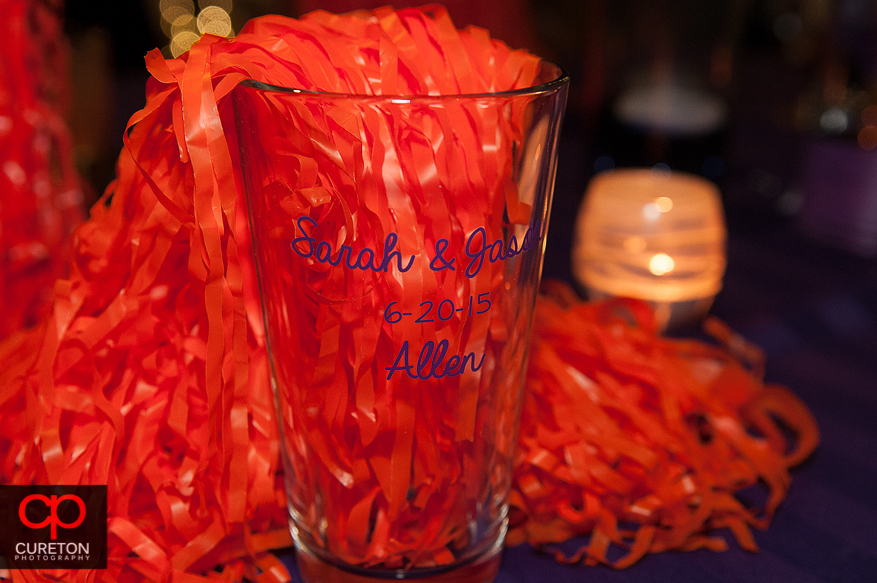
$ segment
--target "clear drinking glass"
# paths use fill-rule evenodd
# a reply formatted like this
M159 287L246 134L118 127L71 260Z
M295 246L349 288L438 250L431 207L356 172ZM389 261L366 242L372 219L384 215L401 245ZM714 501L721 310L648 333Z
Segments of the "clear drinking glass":
M542 62L537 86L502 93L442 96L376 96L317 93L247 82L235 89L234 100L242 164L281 435L291 530L297 547L299 568L306 582L363 581L378 578L485 582L494 580L507 524L507 509L533 309L539 280L555 172L556 144L569 80L558 67Z

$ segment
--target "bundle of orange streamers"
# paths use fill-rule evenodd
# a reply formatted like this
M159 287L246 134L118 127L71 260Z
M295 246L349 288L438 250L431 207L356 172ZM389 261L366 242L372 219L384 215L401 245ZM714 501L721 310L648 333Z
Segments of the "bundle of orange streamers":
M73 165L71 145L64 118L67 101L67 50L63 35L60 3L29 0L9 0L0 4L0 32L4 41L0 47L0 210L0 339L21 328L33 326L46 316L50 308L53 281L66 273L69 251L68 238L74 227L83 220L82 195Z
M283 580L287 572L266 550L290 544L278 464L278 443L260 313L251 266L245 207L233 153L236 149L230 93L244 78L291 87L339 91L439 94L494 91L530 85L539 59L525 53L512 51L480 30L457 31L441 8L428 17L420 10L361 13L340 17L318 12L299 21L270 16L252 22L232 41L206 35L182 58L165 61L156 50L146 57L151 78L145 108L131 119L115 180L76 235L70 278L56 283L54 310L36 333L19 335L0 346L0 442L2 483L108 484L109 546L107 571L54 573L65 580L149 581L193 581L217 565L225 566L217 577ZM421 534L423 556L434 563L447 560L434 549L461 535L436 530ZM340 540L368 528L369 513L361 513L335 533ZM398 506L408 495L391 476L385 498ZM499 166L497 207L495 218L501 219L505 187ZM398 509L392 510L392 533L393 538L405 536ZM436 500L456 501L452 474L440 483L453 494ZM16 580L40 580L39 571L15 571ZM395 454L411 459L410 443L392 447ZM474 418L453 421L463 432L473 430ZM489 265L478 284L492 285ZM319 191L303 191L319 206ZM390 462L390 476L403 471ZM513 220L526 223L526 211ZM430 472L442 472L433 459Z
M724 550L727 542L714 531L729 528L743 549L757 550L750 527L765 528L791 483L788 469L807 458L819 442L817 425L805 405L786 388L762 383L762 352L712 318L705 327L724 347L697 341L668 339L658 336L653 314L644 302L616 300L594 305L582 303L566 285L551 283L537 310L526 397L515 469L515 489L512 496L514 523L508 543L526 542L543 547L587 534L591 539L571 558L554 549L558 560L627 567L649 552L699 549ZM759 484L768 490L763 507L749 507L735 496L739 490Z

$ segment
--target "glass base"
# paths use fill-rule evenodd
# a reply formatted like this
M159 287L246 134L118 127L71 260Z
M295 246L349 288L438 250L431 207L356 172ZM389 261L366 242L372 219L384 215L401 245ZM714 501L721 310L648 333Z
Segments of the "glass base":
M492 583L498 575L501 557L501 544L470 562L444 570L429 570L430 573L397 571L392 573L378 572L371 574L356 573L332 563L323 560L301 549L297 549L297 561L299 572L304 583L375 583L382 580L413 580L424 583Z
M714 302L714 296L674 301L655 301L642 298L651 305L654 310L659 331L664 332L671 331L678 331L694 325L705 317ZM612 295L601 291L589 286L584 286L587 297L592 301L600 301L613 297Z

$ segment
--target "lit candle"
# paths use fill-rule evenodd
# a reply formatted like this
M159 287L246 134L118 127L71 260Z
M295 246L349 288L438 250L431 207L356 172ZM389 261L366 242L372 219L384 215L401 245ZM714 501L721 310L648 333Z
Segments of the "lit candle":
M673 327L690 321L704 314L721 288L726 262L725 251L726 231L719 193L715 185L705 179L684 173L642 169L628 169L601 173L592 180L579 211L573 255L573 274L592 300L613 296L632 297L652 302L662 327Z

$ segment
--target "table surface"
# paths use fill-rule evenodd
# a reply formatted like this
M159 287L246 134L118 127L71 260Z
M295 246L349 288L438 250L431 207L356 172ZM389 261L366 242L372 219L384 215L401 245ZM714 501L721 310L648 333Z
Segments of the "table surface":
M566 582L612 583L719 582L871 583L877 581L877 258L864 258L810 239L797 228L794 220L760 214L745 205L736 209L732 199L728 212L728 264L723 288L714 304L711 312L766 351L766 381L786 385L802 398L818 420L822 442L809 460L792 471L792 484L767 531L754 531L759 553L741 550L726 532L730 550L718 553L705 550L648 555L632 567L618 571L606 567L564 566L526 545L505 549L500 573L495 583ZM588 155L567 141L562 150L544 275L570 280L568 256L575 210L589 175L574 159ZM293 568L293 582L300 583ZM726 196L733 186L722 189Z

